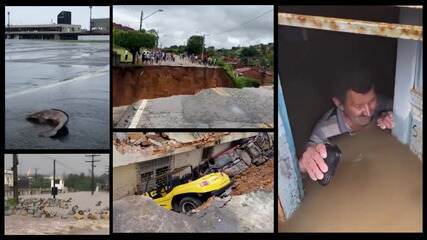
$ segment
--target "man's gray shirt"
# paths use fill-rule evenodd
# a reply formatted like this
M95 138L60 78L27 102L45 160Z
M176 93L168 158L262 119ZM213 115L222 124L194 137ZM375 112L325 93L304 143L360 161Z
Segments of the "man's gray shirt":
M323 115L321 119L317 123L314 128L306 144L306 147L320 143L328 143L329 141L328 139L335 136L351 132L351 129L347 125L344 120L343 111L336 107L334 107ZM377 105L373 115L373 120L376 120L381 113L387 111L392 111L393 101L381 96L377 96Z

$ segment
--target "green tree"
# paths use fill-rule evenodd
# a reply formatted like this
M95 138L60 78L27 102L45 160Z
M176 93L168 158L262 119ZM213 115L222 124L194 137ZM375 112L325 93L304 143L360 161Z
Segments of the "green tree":
M189 54L193 54L197 55L202 53L204 44L204 40L203 36L194 35L190 37L187 42L187 51Z
M211 47L206 48L206 55L212 57L216 55L216 51L214 47L213 46L209 46Z
M49 188L51 187L51 183L50 179L45 178L41 177L38 177L37 179L36 177L31 185L31 187L36 188Z
M85 176L83 172L79 174L68 174L65 180L64 179L65 186L73 190L78 191L90 191L91 189L91 176L86 175ZM98 177L95 177L95 186L97 185L101 185L101 186L106 184L106 177L109 176L104 174Z
M274 61L273 56L274 58L274 54L273 51L267 51L262 57L261 55L260 65L265 69L267 69L272 70L274 65L273 66Z
M113 43L126 49L132 54L133 58L134 64L136 60L136 54L140 48L151 48L155 47L158 37L154 34L143 31L131 31L113 30Z
M249 65L249 63L250 59L257 56L258 54L258 52L256 48L252 46L243 48L242 49L240 53L240 57L242 61L245 65Z
M158 42L159 38L158 33L155 29L151 29L146 32L149 33L150 33L156 36L155 47L158 47Z

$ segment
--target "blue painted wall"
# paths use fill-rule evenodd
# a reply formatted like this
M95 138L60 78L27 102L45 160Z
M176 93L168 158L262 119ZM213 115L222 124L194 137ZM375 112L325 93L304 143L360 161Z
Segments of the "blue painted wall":
M394 102L393 110L394 114L395 127L392 131L393 135L396 136L399 141L405 144L409 143L411 131L411 101L410 90L415 87L422 90L422 41L399 39L398 41L396 65L395 79ZM403 24L407 24L422 25L422 11L414 9L401 8L399 22Z
M289 218L299 206L303 196L303 187L298 165L298 161L296 155L294 142L288 118L286 106L284 100L284 96L281 88L280 79L279 80L278 89L279 87L278 96L278 108L279 112L278 117L278 186L278 195L285 212L285 217Z

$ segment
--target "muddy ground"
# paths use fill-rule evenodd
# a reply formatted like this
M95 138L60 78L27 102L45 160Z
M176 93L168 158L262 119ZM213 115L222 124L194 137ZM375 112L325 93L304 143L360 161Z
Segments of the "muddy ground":
M232 181L234 181L232 195L240 195L245 193L257 191L258 190L273 191L274 181L274 160L268 160L263 164L259 166L252 165L247 169L239 175L235 176Z

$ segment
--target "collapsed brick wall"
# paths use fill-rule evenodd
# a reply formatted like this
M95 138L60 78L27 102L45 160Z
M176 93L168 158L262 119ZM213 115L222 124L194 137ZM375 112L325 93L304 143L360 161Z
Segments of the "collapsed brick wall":
M166 66L115 66L113 69L113 106L129 105L141 99L150 99L175 95L194 94L203 89L217 87L233 87L232 79L223 69L219 68L188 67Z

